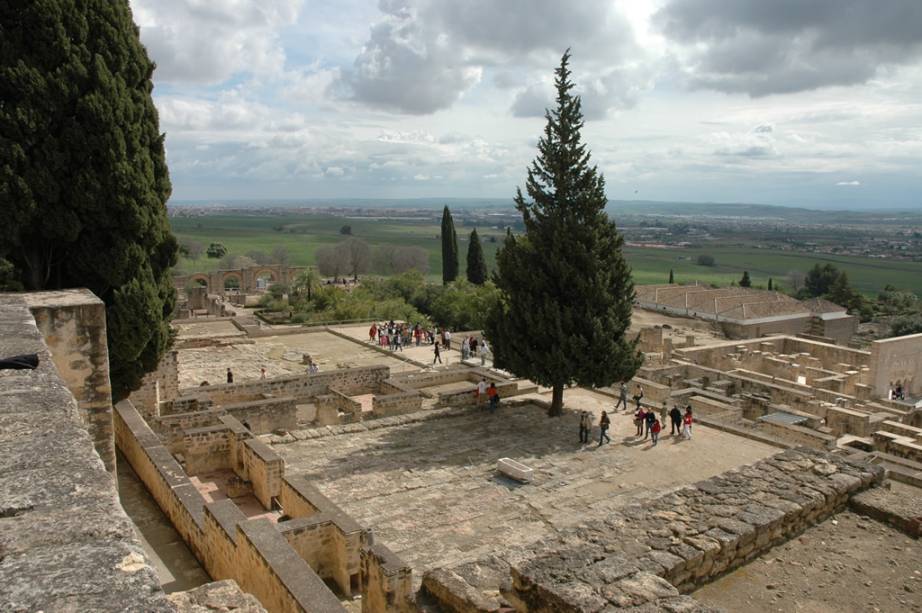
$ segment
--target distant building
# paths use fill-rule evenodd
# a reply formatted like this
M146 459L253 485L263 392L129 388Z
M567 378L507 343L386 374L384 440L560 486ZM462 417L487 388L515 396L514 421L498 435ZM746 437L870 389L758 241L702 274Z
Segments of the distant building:
M845 308L823 299L799 300L778 292L738 287L717 288L701 285L662 285L637 285L635 302L636 306L649 310L713 321L719 325L728 338L735 339L757 338L768 334L804 334L829 339L838 344L846 344L857 328L858 319L848 314Z

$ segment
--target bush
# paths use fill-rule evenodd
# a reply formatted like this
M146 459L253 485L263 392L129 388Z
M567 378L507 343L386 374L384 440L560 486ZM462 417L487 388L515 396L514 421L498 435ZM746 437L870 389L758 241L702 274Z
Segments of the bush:
M914 316L906 316L895 319L891 324L890 336L902 336L920 333L922 333L922 316L916 315Z
M711 255L707 254L702 254L698 256L696 261L698 265L703 266L712 267L716 266L716 262L715 258Z

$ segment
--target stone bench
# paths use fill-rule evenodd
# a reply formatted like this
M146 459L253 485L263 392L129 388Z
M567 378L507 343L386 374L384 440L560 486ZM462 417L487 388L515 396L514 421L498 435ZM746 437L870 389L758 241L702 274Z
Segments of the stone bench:
M532 481L534 470L526 466L509 458L500 458L497 463L497 471L515 480L526 483Z

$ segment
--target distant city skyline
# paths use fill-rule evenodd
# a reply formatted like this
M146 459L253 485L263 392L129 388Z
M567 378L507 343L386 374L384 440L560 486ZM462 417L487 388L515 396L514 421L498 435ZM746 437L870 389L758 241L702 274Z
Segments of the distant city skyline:
M130 0L151 58L157 63L154 95L164 130L175 200L341 198L509 198L523 182L551 99L552 71L568 46L587 121L583 135L607 181L607 195L614 200L738 202L821 208L921 208L922 196L922 4L915 0L818 0L814 2L743 0L582 0L576 4L547 0L380 0L239 0L204 3L199 0Z

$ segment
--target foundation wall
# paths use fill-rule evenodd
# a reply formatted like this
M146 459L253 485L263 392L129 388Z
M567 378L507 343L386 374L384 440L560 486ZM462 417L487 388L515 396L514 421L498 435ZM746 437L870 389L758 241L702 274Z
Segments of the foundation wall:
M871 348L870 373L872 392L876 397L887 398L892 385L901 383L906 393L915 396L922 395L922 333L882 340L873 342Z

